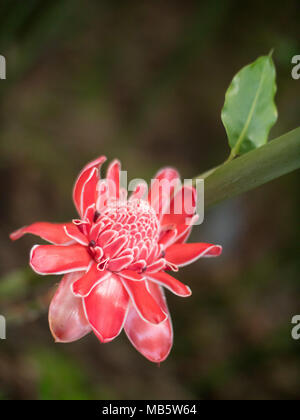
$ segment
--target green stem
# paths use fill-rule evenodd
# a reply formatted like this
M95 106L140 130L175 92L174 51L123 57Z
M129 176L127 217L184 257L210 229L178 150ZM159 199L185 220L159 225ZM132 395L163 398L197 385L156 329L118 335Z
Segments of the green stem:
M212 172L210 171L206 172L205 183L205 208L208 208L217 203L255 188L292 171L300 168L300 127L295 129L259 148L241 156L218 167ZM204 178L201 175L196 178Z
M220 165L215 167L211 169L210 169L198 176L194 178L194 180L198 178L198 179L202 178L200 179L205 179L209 176L214 172L215 172L215 170L219 168L222 165Z

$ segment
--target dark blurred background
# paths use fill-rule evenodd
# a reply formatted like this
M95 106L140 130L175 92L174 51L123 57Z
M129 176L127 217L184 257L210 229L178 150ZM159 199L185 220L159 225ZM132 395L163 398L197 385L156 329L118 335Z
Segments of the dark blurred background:
M71 198L71 189L78 172L86 162L102 154L120 159L130 178L139 177L148 180L163 165L177 166L184 178L192 178L224 160L230 151L220 117L225 92L234 74L242 67L273 48L277 74L279 119L271 134L271 139L299 125L299 82L291 78L291 57L300 53L299 22L299 2L188 1L180 2L114 1L0 0L0 53L7 59L7 80L0 80L1 271L0 290L0 313L7 317L7 340L0 340L0 398L5 399L159 399L298 398L300 394L300 343L291 339L291 317L300 313L299 256L297 249L299 234L299 173L293 173L235 199L217 206L206 213L204 224L195 228L191 240L221 243L224 248L223 255L217 259L202 260L182 270L178 277L192 287L193 295L188 300L167 294L175 331L174 347L167 361L157 367L138 354L123 334L112 343L101 345L92 334L73 344L54 344L47 324L47 304L58 278L36 276L28 267L28 253L37 238L27 237L13 244L7 238L10 231L37 220L58 221L70 220L75 214Z

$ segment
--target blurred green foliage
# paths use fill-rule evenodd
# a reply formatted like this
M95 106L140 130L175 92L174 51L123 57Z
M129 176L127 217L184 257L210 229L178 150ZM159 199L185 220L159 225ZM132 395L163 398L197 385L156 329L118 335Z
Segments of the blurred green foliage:
M51 351L45 347L40 349L32 349L29 360L34 361L34 367L37 372L37 376L38 398L44 400L69 400L102 399L111 399L113 395L109 390L107 386L105 388L96 390L94 386L88 382L85 372L80 369L79 363L61 352L57 351Z

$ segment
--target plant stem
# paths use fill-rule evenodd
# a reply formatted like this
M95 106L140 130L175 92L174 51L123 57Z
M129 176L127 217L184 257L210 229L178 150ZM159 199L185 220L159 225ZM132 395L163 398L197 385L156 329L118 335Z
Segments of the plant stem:
M209 171L205 172L205 208L208 208L217 203L255 188L292 171L300 168L300 126L259 148L230 161L227 161L222 165L216 168L213 172ZM195 178L204 178L201 175Z

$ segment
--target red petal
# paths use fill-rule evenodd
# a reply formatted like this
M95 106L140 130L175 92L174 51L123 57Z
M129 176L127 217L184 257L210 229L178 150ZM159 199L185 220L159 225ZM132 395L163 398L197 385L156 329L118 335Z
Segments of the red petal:
M136 271L140 272L145 268L147 264L145 260L139 260L134 262L127 267L129 271Z
M196 206L196 192L195 188L188 186L183 186L175 195L171 201L169 209L166 209L166 211L162 218L161 225L174 225L177 229L179 236L185 228L185 227L189 226L190 221L195 212Z
M75 183L73 190L73 197L74 203L79 214L82 218L84 215L84 211L83 209L88 207L87 202L93 203L91 201L95 202L96 194L96 186L94 185L95 179L94 169L106 161L106 156L100 156L99 158L93 161L86 165L80 173ZM85 187L86 187L88 192L84 193ZM88 185L90 181L91 185ZM91 190L95 187L95 190Z
M128 240L127 236L123 235L118 237L108 244L103 246L103 250L105 255L111 258L115 257L124 247L128 241Z
M179 266L183 266L191 263L195 261L201 257L219 256L222 252L222 248L220 245L216 245L205 243L189 243L187 244L175 244L169 247L166 251L165 259L170 262Z
M122 270L128 267L133 260L133 256L131 255L124 255L126 256L122 256L109 261L109 262L108 266L109 270L117 272Z
M94 205L95 205L97 197L97 186L99 179L99 171L97 167L90 169L89 175L86 181L83 186L81 196L80 207L81 213L79 213L83 216L85 216L86 210ZM93 214L93 209L92 212Z
M129 270L123 270L118 274L121 276L126 279L128 279L134 281L140 281L144 280L144 276L140 274L135 271Z
M152 281L157 282L168 289L175 294L182 297L187 297L191 295L191 291L189 287L185 285L170 275L162 271L160 272L147 274L147 278Z
M86 246L90 243L89 242L86 236L79 230L78 226L73 223L67 226L64 226L64 230L66 234L70 239L75 241L82 245Z
M96 233L92 232L91 237L93 240L95 236L95 238L96 243L98 240L99 245L102 246L110 244L115 238L118 234L118 232L113 230L109 229L105 231L99 236L99 233L97 233L97 229L94 229ZM101 229L101 225L99 223L99 230ZM93 235L93 239L92 237Z
M92 289L96 286L102 281L104 281L109 275L110 277L110 272L106 271L107 270L99 271L97 268L97 264L93 263L89 269L83 276L73 283L72 288L73 293L77 296L84 297L88 296Z
M10 234L10 238L13 240L17 240L27 233L32 234L39 236L43 239L54 244L59 245L70 243L74 241L64 232L64 226L70 227L74 224L70 223L63 223L65 224L42 222L37 222L27 226L23 227Z
M165 268L166 266L166 260L164 258L160 258L153 263L147 266L146 272L156 272L161 270Z
M152 296L147 288L145 281L140 282L128 280L123 279L124 285L131 299L131 301L140 315L144 320L154 324L158 324L166 320L168 315L165 313L156 301Z
M109 196L114 199L119 199L120 191L120 163L118 160L114 160L109 166L107 172L106 178L108 182Z
M87 268L91 260L86 248L77 244L75 245L66 246L44 245L35 245L32 249L30 255L30 264L34 271L40 274L59 274L76 271L86 271Z
M173 341L173 336L172 325L170 315L166 321L157 325L146 322L140 317L133 305L130 305L129 311L127 317L124 328L129 339L136 349L146 358L153 362L159 363L166 359L171 349ZM164 312L168 313L168 309L166 303L163 291L158 285L150 282L149 285L149 289L160 307L163 308Z
M157 214L162 214L165 208L168 207L174 193L175 188L178 184L180 180L179 173L175 169L171 168L164 168L158 172L155 177L152 181L148 196L148 200L151 205L155 210Z
M97 195L98 195L96 204L96 208L99 213L101 213L104 208L106 207L108 199L109 199L109 192L108 183L106 179L99 181L97 188Z
M162 232L158 243L164 246L164 248L166 248L176 241L177 233L177 229L166 229L166 230Z
M177 225L177 234L175 243L183 243L187 241L188 237L189 237L193 226L195 222L199 219L199 215L196 214L190 218L190 223L189 221L188 225L184 224L180 225Z
M101 342L108 342L114 339L121 331L123 327L128 307L129 297L121 282L117 276L111 275L111 277L102 282L92 290L88 297L84 298L84 304L86 315L94 332Z
M90 205L86 208L84 216L84 220L88 222L86 225L90 225L96 221L98 219L99 215L96 211L96 206L95 201L94 203ZM97 190L96 193L97 195ZM88 231L90 230L89 228Z
M147 193L148 188L147 184L144 182L142 182L138 184L135 189L132 193L130 197L129 201L136 199L145 199L146 191Z
M79 272L65 275L61 281L57 290L50 304L49 311L49 327L56 342L71 342L79 339L91 331L91 328L86 318L83 307L83 302L81 298L76 298L71 292L70 288L72 283L83 274Z

